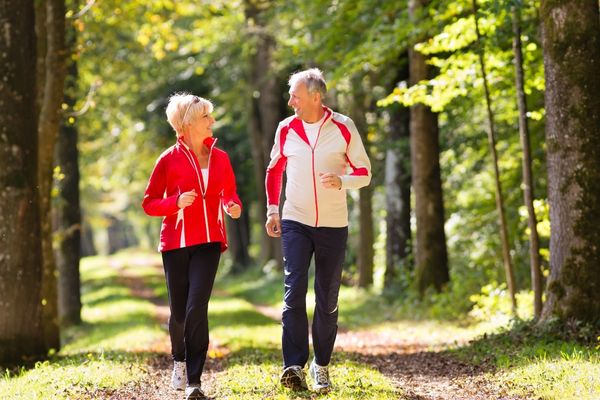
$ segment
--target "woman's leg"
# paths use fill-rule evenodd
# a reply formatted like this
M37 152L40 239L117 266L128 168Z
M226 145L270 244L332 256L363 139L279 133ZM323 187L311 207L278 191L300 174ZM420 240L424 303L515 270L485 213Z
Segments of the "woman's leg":
M188 285L189 287L188 274L190 255L187 248L182 248L163 252L162 256L169 299L170 315L168 323L172 349L173 361L185 362L184 328L188 296Z
M221 254L220 243L206 243L195 247L191 254L188 274L189 278L189 286L184 333L186 348L186 358L188 381L188 385L199 384L205 361L209 343L208 320L207 314L209 301Z

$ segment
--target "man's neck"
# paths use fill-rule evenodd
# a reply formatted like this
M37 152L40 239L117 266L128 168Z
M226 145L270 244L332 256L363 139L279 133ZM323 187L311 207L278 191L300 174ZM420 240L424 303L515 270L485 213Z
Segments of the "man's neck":
M318 107L320 108L317 110L309 116L302 120L306 123L312 124L317 122L320 121L325 113L322 107Z

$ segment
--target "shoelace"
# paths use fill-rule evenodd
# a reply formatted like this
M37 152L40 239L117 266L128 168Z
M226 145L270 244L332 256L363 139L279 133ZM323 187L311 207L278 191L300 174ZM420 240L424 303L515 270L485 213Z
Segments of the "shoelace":
M329 379L328 378L328 372L327 368L315 365L315 368L314 368L316 376L316 381L320 384L327 384Z

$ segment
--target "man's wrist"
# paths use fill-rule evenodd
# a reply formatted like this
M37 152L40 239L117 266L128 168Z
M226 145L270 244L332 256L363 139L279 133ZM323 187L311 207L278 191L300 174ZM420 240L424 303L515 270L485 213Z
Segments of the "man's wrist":
M266 211L267 218L271 216L277 214L278 216L279 212L278 206L274 205L269 205L267 208L267 213Z

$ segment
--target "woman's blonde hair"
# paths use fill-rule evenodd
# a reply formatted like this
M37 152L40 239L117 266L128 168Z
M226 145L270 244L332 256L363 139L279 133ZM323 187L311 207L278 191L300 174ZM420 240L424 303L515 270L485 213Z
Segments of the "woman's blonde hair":
M198 118L210 113L213 111L213 104L208 100L185 92L173 94L169 99L169 102L166 109L166 113L168 121L178 136L182 136L186 127Z

